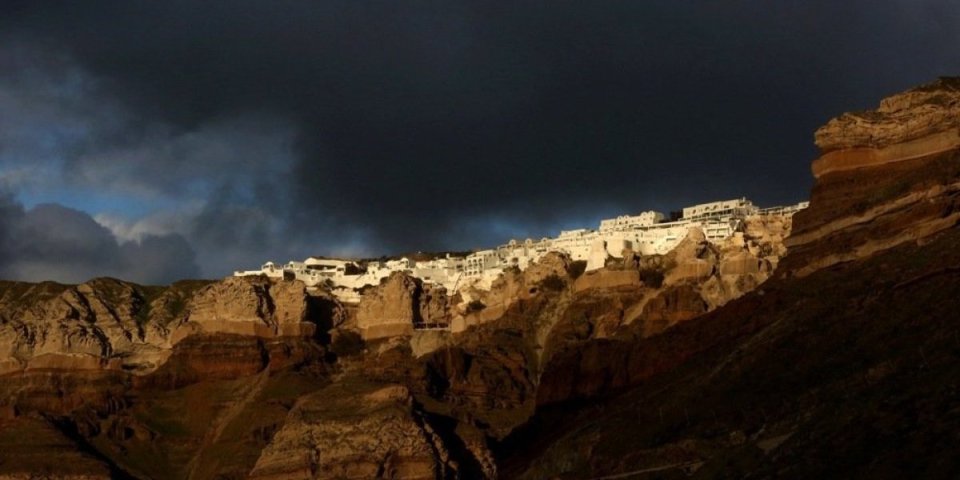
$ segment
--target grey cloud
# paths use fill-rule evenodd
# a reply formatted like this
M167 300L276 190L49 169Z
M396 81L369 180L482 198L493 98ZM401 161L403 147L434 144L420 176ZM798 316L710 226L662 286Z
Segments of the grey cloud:
M210 120L187 129L153 118L142 118L101 87L106 83L69 59L32 46L17 44L0 48L0 63L9 68L0 78L0 152L0 186L12 191L68 193L75 197L86 193L113 199L107 204L121 212L99 212L95 224L84 214L79 216L46 207L38 209L29 219L45 226L63 221L64 227L45 234L43 242L15 249L22 254L32 248L34 261L21 260L10 274L37 279L42 271L53 279L77 280L98 265L104 275L125 272L126 278L170 278L163 271L147 264L152 273L138 273L114 266L115 261L102 256L116 254L115 250L81 242L126 242L122 253L134 255L139 244L159 247L158 239L169 239L170 248L186 237L188 250L202 250L197 259L205 276L220 276L249 261L266 255L289 252L286 243L295 240L296 232L284 232L279 215L290 210L291 170L294 159L295 126L278 116L247 113ZM160 209L137 219L122 216L124 204L160 205ZM79 265L62 261L58 248L69 249ZM60 276L41 259L56 259L62 270ZM79 243L55 237L73 234ZM30 230L30 240L40 233ZM285 239L282 248L277 248L279 239ZM109 227L112 237L100 225Z
M28 281L55 280L70 283L77 283L98 276L112 276L143 283L166 283L182 278L196 278L199 274L194 252L180 235L147 236L138 241L119 242L110 232L85 213L56 204L42 204L26 211L7 194L0 202L0 277Z
M116 243L110 232L84 213L55 204L44 204L27 211L17 228L10 232L14 236L18 261L27 263L49 262L61 265L70 271L86 268L90 265L111 266L116 259Z
M138 241L125 242L120 245L120 256L123 260L124 271L119 275L122 278L137 282L152 284L166 284L180 279L200 277L200 270L196 261L196 255L190 245L180 234L159 235L149 235Z
M289 120L271 114L254 112L209 118L189 128L142 115L120 100L109 87L111 82L81 66L68 54L54 52L19 41L0 46L0 135L0 160L9 177L18 172L19 182L53 182L75 188L94 188L132 196L160 197L207 196L214 185L226 182L246 184L250 188L276 184L291 167L296 128Z

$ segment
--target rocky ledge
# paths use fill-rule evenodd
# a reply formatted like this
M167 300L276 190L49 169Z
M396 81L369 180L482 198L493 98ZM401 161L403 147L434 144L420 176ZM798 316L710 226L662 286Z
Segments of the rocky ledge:
M301 282L271 282L264 278L231 278L219 282L181 281L167 287L149 287L107 278L97 279L75 286L62 285L49 282L37 284L0 281L0 375L29 371L45 371L114 370L142 376L156 371L171 357L177 344L194 335L236 335L260 338L305 338L317 334L317 324L307 321L310 298Z
M884 99L876 110L871 111L846 113L830 121L815 132L815 142L824 154L812 164L813 174L818 178L829 173L902 161L954 149L960 146L960 77L944 77L935 82Z
M796 214L794 232L786 244L791 251L781 274L805 275L829 266L865 257L907 242L922 242L932 235L954 226L960 219L960 78L942 78L937 81L884 99L876 111L845 114L829 122L816 133L816 141L823 155L812 163L816 179L810 207Z

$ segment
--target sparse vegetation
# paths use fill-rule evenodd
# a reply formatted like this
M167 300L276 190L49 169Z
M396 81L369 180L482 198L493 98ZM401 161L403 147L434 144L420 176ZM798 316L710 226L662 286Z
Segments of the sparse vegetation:
M142 327L149 321L152 310L152 303L166 291L167 287L147 286L143 286L134 290L134 294L137 298L137 310L134 317L138 325Z

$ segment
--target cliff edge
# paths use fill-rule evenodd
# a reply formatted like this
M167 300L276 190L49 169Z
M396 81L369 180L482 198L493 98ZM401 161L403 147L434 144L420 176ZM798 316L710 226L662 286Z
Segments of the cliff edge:
M862 258L906 242L924 241L929 236L954 226L960 219L958 196L960 192L960 78L950 77L885 98L875 111L842 114L815 132L815 141L823 154L812 165L816 182L811 195L811 206L795 215L793 233L786 243L791 252L781 273L803 275L835 264Z

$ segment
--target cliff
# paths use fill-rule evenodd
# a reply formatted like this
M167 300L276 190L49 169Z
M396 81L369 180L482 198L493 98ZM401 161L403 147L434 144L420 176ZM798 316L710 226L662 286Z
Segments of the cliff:
M220 409L234 404L239 411L252 405L270 411L263 403L283 396L283 391L258 399L264 385L289 372L303 372L288 383L320 383L326 374L325 348L315 340L318 323L328 328L333 312L318 307L324 300L310 298L300 282L274 283L262 278L228 279L220 282L182 281L167 287L147 287L112 279L96 279L77 286L0 282L0 413L0 470L0 478L46 471L51 479L69 475L75 478L138 477L180 478L196 466L173 458L158 464L151 459L157 449L172 455L203 455L204 446L222 441L217 431L239 420L216 414ZM31 450L19 447L19 439L39 435L49 437L49 443L37 445ZM38 456L46 459L38 471ZM286 407L271 415L285 415ZM295 385L281 390L297 390Z
M812 163L816 180L809 208L793 216L793 231L784 244L788 251L773 277L742 297L654 336L635 331L592 341L557 356L540 377L535 417L504 441L501 473L512 478L575 478L645 476L712 478L950 478L957 470L957 446L942 434L957 427L958 398L942 382L960 373L960 364L951 320L960 302L956 185L960 178L960 159L955 139L959 120L957 79L944 79L885 99L877 111L842 115L815 133L823 155Z
M421 280L401 272L395 272L382 281L380 286L363 296L356 312L356 324L363 338L369 340L406 335L412 335L415 327L424 328L440 328L447 327L451 321L446 292L443 287L434 285L425 285Z
M150 287L101 278L77 286L0 282L0 478L585 478L952 477L960 468L955 438L960 400L952 384L960 373L955 321L960 295L956 192L960 178L960 158L950 140L957 130L957 80L946 79L885 99L876 112L843 115L815 133L823 155L813 163L816 180L809 208L791 217L760 215L748 218L738 234L716 245L695 229L668 255L641 255L631 251L591 273L563 254L551 254L524 271L508 271L487 290L466 288L455 295L402 274L392 275L351 307L297 282L251 277Z
M745 233L720 246L710 245L697 230L668 256L635 256L585 275L565 254L551 254L524 271L509 271L488 290L468 289L452 298L442 289L399 272L366 292L357 307L345 307L326 294L308 292L300 282L236 276L218 282L180 282L168 287L146 287L111 279L98 279L79 285L3 283L0 292L0 328L4 370L0 377L0 406L8 415L0 423L16 435L47 429L58 434L66 452L94 455L85 468L86 473L157 478L207 478L236 475L270 478L313 477L496 478L497 466L490 442L504 438L534 414L541 376L553 357L636 324L650 337L716 308L763 282L782 253L781 240L790 223L779 217L751 218ZM0 474L29 468L37 458L13 446L13 435L0 448Z
M953 227L960 218L958 195L960 186L960 78L943 78L935 82L884 99L876 111L842 115L818 130L814 138L823 155L812 163L816 182L812 192L810 208L796 214L794 232L786 244L792 252L782 273L804 275L835 264L865 257L903 243L920 241L936 233Z
M218 282L189 281L176 283L168 287L145 287L109 278L97 279L75 286L50 283L32 284L9 282L0 282L0 375L30 370L119 370L139 375L149 374L165 363L178 343L189 336L203 333L247 335L264 338L291 337L310 337L316 333L316 325L306 321L308 295L300 282L272 283L262 278L231 278Z

